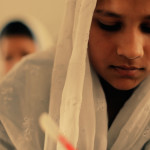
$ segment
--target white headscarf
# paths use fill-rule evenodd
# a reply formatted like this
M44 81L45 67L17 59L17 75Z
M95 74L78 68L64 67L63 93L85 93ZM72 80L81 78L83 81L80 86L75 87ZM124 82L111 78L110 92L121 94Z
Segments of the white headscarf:
M108 132L107 121L107 115L106 102L103 90L97 76L91 66L90 66L87 54L87 48L90 28L93 14L96 4L96 0L66 0L66 9L63 23L56 49L56 53L54 63L54 67L51 59L47 59L48 55L47 53L43 56L39 54L38 55L35 62L35 57L28 58L22 62L22 64L14 69L6 78L7 79L0 88L0 115L1 120L5 127L12 141L19 150L41 150L40 140L37 137L42 134L39 131L39 127L32 127L37 123L37 119L42 111L49 111L49 113L58 124L60 129L75 147L79 150L104 150L108 149L115 150L140 150L143 145L150 139L150 129L149 125L150 107L150 84L149 77L144 81L134 93L120 111ZM50 139L46 133L44 144L44 150L63 150L64 148ZM47 108L47 99L50 92L50 98L49 108ZM50 71L46 71L49 66ZM50 78L52 71L52 81ZM14 86L14 81L17 83ZM49 81L52 87L50 88ZM10 81L8 84L8 78ZM38 93L35 96L34 93ZM23 78L24 80L20 83Z
M82 142L78 145L87 145L79 149L84 149L88 150L94 149L95 125L95 112L93 96L92 81L90 67L88 62L87 53L87 49L89 33L93 12L95 8L96 4L96 0L69 0L65 3L67 8L65 14L65 18L63 26L61 31L56 53L52 79L51 93L50 102L50 113L55 120L58 119L60 114L60 121L56 120L60 123L60 128L76 148L80 135ZM107 141L107 134L106 109L105 101L101 100L102 105L103 108L100 112L99 117L103 116L103 123L101 123L101 135L99 135L99 139L101 139L99 143L101 149L106 149ZM45 150L49 150L49 143L48 138ZM57 150L61 149L60 145L57 145ZM103 147L101 144L102 141ZM63 56L62 54L66 54ZM82 140L85 139L86 141ZM89 114L86 113L89 112ZM85 142L85 144L82 143Z

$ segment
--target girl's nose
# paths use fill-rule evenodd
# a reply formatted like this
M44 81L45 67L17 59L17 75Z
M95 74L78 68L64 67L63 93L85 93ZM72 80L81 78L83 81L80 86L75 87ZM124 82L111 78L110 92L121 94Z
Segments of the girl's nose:
M137 33L137 31L133 31L135 32L130 32L123 34L122 35L119 40L119 44L117 50L117 54L120 56L124 57L128 59L134 59L141 58L144 54L143 43L143 39L142 35Z

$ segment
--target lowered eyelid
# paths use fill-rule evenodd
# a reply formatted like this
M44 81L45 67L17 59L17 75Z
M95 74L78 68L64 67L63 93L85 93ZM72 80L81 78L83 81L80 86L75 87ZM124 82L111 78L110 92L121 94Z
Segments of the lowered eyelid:
M119 31L121 29L121 25L119 24L110 25L104 24L99 21L98 24L101 29L106 31L111 32Z
M123 22L119 19L114 18L110 17L101 16L95 13L93 17L93 18L98 20L104 23L107 23L110 24L108 23L113 24L120 22L120 23Z
M118 24L118 22L111 22L105 21L98 19L98 23L99 22L105 25L112 26Z

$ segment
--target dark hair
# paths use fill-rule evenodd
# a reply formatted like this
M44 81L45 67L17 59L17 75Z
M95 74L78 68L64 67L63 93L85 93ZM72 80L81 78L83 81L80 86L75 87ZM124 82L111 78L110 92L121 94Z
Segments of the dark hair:
M30 29L22 22L20 21L13 21L9 23L4 26L0 33L0 38L4 37L5 36L13 36L17 35L26 36L33 40L34 40L34 36Z

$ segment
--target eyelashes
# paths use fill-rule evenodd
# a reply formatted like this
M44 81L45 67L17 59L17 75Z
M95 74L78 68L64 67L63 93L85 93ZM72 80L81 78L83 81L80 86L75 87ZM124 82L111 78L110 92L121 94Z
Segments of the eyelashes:
M122 23L118 22L113 25L110 25L102 23L103 22L98 21L98 24L101 29L107 31L112 32L119 31L121 28L121 24Z
M141 27L141 31L144 33L148 33L146 34L150 33L150 24L144 23L142 25L141 23L140 29Z
M105 24L100 21L98 21L98 24L101 29L109 32L116 32L120 30L121 30L122 26L123 26L121 22L118 22L112 25ZM148 34L150 34L150 24L148 23L142 23L140 26L141 33L142 32Z

